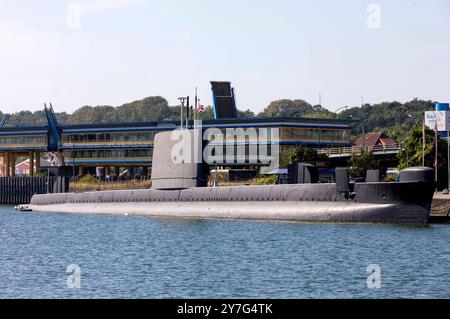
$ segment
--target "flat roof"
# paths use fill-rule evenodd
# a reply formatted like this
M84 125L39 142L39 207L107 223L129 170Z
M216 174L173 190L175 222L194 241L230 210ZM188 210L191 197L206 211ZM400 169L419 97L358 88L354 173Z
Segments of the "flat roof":
M343 119L321 118L308 118L286 117L253 117L251 118L247 118L215 119L209 119L203 120L203 124L207 125L220 124L250 123L259 123L268 122L272 123L281 122L312 123L316 124L320 123L327 124L334 124L349 125L356 121L353 119ZM179 125L181 121L153 121L151 122L114 122L106 123L84 124L68 124L58 125L63 129L97 128L122 127L133 127L137 126L146 127L144 126L153 127L175 127Z
M297 123L330 125L335 124L343 126L356 122L356 119L315 118L307 117L254 117L250 118L211 119L203 120L203 124L209 126L216 124L221 125L243 123L249 124L254 123ZM81 124L62 124L57 126L63 130L89 129L102 128L119 128L144 127L155 128L159 127L163 128L176 127L180 124L180 121L153 121L149 122L117 122L103 123ZM50 131L48 126L21 126L19 127L4 127L0 128L0 134L3 132L27 132L31 131L43 133Z
M42 127L37 127L33 126L35 127L4 127L0 128L0 136L4 136L23 135L46 135L50 132L48 127L40 126Z
M18 126L10 127L6 126L0 128L0 131L12 131L10 132L19 131L27 130L40 131L48 131L50 127L46 126Z

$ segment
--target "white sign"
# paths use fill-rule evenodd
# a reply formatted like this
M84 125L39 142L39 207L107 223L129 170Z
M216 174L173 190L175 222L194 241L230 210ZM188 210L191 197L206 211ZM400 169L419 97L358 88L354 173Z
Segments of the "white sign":
M436 112L434 111L427 111L429 112L425 112L425 126L433 130L435 129L436 125Z
M433 130L437 129L437 130L441 132L446 131L450 131L450 112L448 111L430 111L425 113L425 125L429 128Z

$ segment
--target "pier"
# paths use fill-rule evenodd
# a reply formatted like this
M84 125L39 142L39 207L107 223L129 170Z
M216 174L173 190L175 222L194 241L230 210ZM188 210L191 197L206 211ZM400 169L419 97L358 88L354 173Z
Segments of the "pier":
M438 223L436 224L450 223L450 195L445 195L441 193L435 193L432 204L431 211L430 219L430 223Z

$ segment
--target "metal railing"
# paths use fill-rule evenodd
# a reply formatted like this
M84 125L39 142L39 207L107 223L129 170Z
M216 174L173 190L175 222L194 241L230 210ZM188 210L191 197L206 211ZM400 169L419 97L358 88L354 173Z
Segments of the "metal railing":
M401 150L402 146L401 144L395 144L391 145L376 145L372 147L362 146L343 147L333 148L326 148L318 150L318 153L326 155L329 157L334 157L358 155L362 153L364 150L368 150L378 155L387 154L396 154Z
M148 175L140 175L136 174L136 175L129 174L127 175L122 175L116 176L112 175L104 176L100 177L96 175L92 175L93 179L99 182L105 183L126 182L132 181L135 182L139 182L150 181L152 176ZM70 182L82 182L84 176L72 176L74 177L70 177Z

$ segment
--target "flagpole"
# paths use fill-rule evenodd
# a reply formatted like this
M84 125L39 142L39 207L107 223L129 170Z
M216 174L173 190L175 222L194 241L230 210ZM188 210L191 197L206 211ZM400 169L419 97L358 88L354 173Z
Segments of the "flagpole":
M183 118L184 106L184 102L181 101L180 117L181 122L180 123L180 129L183 130L183 123L184 125Z
M449 190L450 188L450 132L448 129L447 134L447 166L448 172L447 170L448 180L448 185L447 190Z
M186 130L189 130L189 126L190 114L189 110L190 108L190 100L188 95L186 98L187 102L186 103Z
M425 157L426 141L426 131L425 124L425 120L424 118L423 125L423 142L422 149L423 147L422 152L423 150L422 155L422 166L425 167Z
M438 180L438 128L436 124L435 137L435 181L437 184Z
M194 118L194 129L196 129L196 121L198 114L198 108L197 110L198 104L198 87L196 87L195 90L195 101Z

